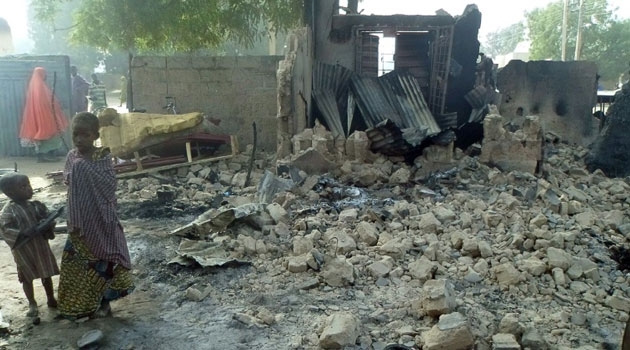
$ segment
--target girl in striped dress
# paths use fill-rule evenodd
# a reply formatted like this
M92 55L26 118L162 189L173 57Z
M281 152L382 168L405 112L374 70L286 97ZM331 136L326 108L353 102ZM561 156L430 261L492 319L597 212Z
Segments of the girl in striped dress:
M99 120L93 113L84 112L76 115L73 119L72 137L75 148L68 153L64 174L68 188L68 225L69 235L62 258L58 297L60 314L68 318L80 318L86 316L107 316L110 312L110 301L126 296L133 290L130 270L131 266L128 248L123 230L117 215L116 186L116 179L111 157L107 149L99 149L94 146L94 142L99 136Z
M0 211L0 234L4 240L11 248L12 255L17 266L18 278L22 284L24 292L29 302L28 317L38 317L38 307L34 297L33 279L41 279L47 296L49 307L57 307L51 277L60 273L54 256L47 241L54 238L54 222L36 234L34 231L39 222L48 216L48 211L45 205L38 201L31 201L33 191L27 176L16 173L3 175L0 179L0 190L12 200ZM29 241L18 247L14 245L20 235L34 236Z

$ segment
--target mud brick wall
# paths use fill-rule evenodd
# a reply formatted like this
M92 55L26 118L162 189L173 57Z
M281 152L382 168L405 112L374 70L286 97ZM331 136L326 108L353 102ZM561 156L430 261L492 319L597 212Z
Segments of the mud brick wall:
M550 131L556 134L564 141L585 146L589 145L597 135L598 122L592 115L592 109L596 102L596 83L597 67L595 63L586 61L572 62L538 61L523 62L516 60L511 62L498 73L498 87L502 95L502 102L500 106L500 114L508 121L522 120L527 116L540 116L545 132Z
M218 133L233 134L238 136L241 150L253 142L251 122L256 121L258 132L258 146L264 150L272 152L276 150L277 83L276 74L278 63L282 56L182 57L135 56L132 63L132 73L134 108L145 109L150 113L166 113L163 107L166 103L165 96L171 96L176 98L177 113L185 113L199 111L205 113L209 119L221 119L220 125L212 130Z

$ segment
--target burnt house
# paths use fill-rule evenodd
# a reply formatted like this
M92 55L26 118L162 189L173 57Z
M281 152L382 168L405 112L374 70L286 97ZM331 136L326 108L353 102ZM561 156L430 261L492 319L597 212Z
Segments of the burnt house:
M444 138L445 131L454 129L471 115L471 107L463 97L474 87L476 60L479 50L477 36L482 16L474 5L468 6L463 16L456 18L442 11L435 15L362 15L354 13L341 14L338 0L306 0L304 20L307 27L297 31L289 38L288 53L279 70L279 138L278 150L281 155L291 153L290 137L319 120L337 137L347 137L356 130L365 130L372 142L373 150L390 155L405 155L429 140L434 141L450 142L453 136ZM386 68L380 43L387 40L393 48L391 61Z

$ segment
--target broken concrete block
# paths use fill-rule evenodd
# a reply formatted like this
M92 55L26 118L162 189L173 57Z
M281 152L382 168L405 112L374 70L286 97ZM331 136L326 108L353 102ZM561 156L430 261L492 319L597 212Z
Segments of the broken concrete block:
M294 182L288 179L283 179L275 175L269 171L266 171L264 175L259 184L257 192L260 203L268 204L272 202L274 198L278 193L290 190L295 186Z
M360 323L357 317L350 313L346 312L339 312L328 317L327 324L319 338L319 345L325 349L342 349L348 346L353 346L360 333Z
M474 344L474 339L467 321L462 314L456 312L449 314L440 316L439 322L428 331L424 332L422 335L424 342L423 350L466 350L471 348Z
M608 306L620 311L627 312L625 313L630 313L630 299L620 296L617 295L607 296L605 302Z
M299 236L297 236L293 238L293 253L297 255L300 255L305 254L311 251L314 247L313 240L307 237Z
M494 272L496 276L497 280L500 285L506 285L504 286L515 285L520 283L520 272L510 263L504 263L494 268Z
M354 269L353 265L344 258L339 258L339 257L326 262L323 269L321 275L325 282L329 285L333 287L341 287L349 285L354 283Z
M437 220L441 223L445 224L450 222L456 219L456 213L451 210L442 206L435 207L432 211Z
M437 269L437 266L430 260L423 256L419 259L413 262L408 265L408 269L411 276L423 282L432 279L434 273Z
M425 233L436 233L438 228L442 225L442 224L435 216L432 212L429 212L424 214L420 215L420 219L419 228Z
M532 257L525 259L521 261L521 265L525 271L529 272L531 275L536 276L540 276L545 273L547 269L547 265L544 262L537 258L532 256Z
M480 161L490 165L495 166L504 171L518 171L531 173L534 174L537 168L538 162L542 160L542 148L544 139L541 125L538 117L527 117L523 124L521 132L511 133L503 128L504 119L498 114L490 114L484 118L484 139L482 145L482 153L480 157Z
M401 167L401 168L394 172L391 176L389 180L390 183L397 184L403 184L408 183L411 176L411 172L406 168L405 167Z
M549 345L544 339L538 332L535 328L530 328L525 331L521 341L523 347L527 349L547 350L549 349Z
M287 221L288 223L288 214L287 212L280 204L276 203L272 203L267 206L267 210L269 214L276 224L282 222L286 223Z
M288 263L287 267L290 272L295 273L299 273L306 272L308 269L308 261L310 258L310 253L307 253L302 255L288 258Z
M386 258L375 262L367 266L368 273L376 279L381 278L387 276L393 267L393 261L391 257Z
M344 231L336 231L326 239L331 242L335 248L336 253L341 254L346 254L351 252L357 249L357 245L353 238Z
M379 235L376 226L368 222L362 221L357 226L355 230L355 237L360 241L372 246L376 245L378 241Z
M492 350L521 350L521 347L516 338L513 334L500 333L496 334L492 337Z
M572 256L564 251L564 250L552 247L548 247L547 250L547 257L549 266L552 268L558 267L566 271L571 265L573 261Z
M339 214L339 220L343 222L347 222L350 223L356 221L357 217L358 217L358 213L357 209L353 208L349 208L344 210Z
M509 313L504 316L500 322L498 330L499 330L499 333L504 333L511 334L515 335L517 339L520 339L523 334L525 330L523 326L519 321L518 317L519 315L515 313Z
M457 305L455 298L453 289L451 283L447 280L441 279L439 280L430 280L426 281L423 287L423 295L422 306L424 310L429 316L436 317L451 312Z
M335 164L325 156L319 151L313 148L310 148L305 151L293 157L291 161L292 166L304 171L308 174L323 174L331 171L335 169Z

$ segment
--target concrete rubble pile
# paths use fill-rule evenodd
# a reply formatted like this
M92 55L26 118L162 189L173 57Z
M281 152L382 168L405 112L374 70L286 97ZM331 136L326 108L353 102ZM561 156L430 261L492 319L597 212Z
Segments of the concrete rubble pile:
M250 328L281 330L291 349L383 349L392 342L416 349L594 349L618 347L622 328L630 313L630 277L619 270L608 247L625 244L630 237L628 180L607 178L602 171L588 172L583 162L588 150L549 142L545 146L545 160L541 159L544 141L542 131L534 118L527 119L521 131L506 132L498 115L491 115L485 123L491 136L483 142L481 157L472 157L451 146L428 150L412 164L401 163L369 152L368 139L360 132L341 142L319 125L293 138L294 155L277 163L278 175L262 173L270 163L258 159L252 188L242 188L243 165L236 160L209 167L193 167L178 174L184 186L170 189L189 201L208 200L230 188L234 195L214 204L207 219L211 221L223 210L257 202L260 207L218 229L209 228L192 239L211 241L224 248L230 258L251 261L251 266L225 290L208 287L210 276L191 275L188 285L200 292L188 292L190 303L209 297L217 303L228 301L239 305L232 318ZM149 185L139 187L138 180L121 181L121 196L131 199L145 198L160 186L148 178ZM235 291L241 295L263 295L276 306L262 306L246 298L234 298ZM268 187L259 183L273 183L277 192L260 194Z

